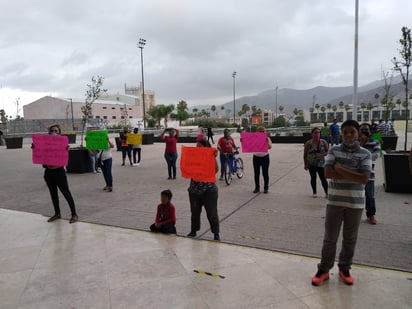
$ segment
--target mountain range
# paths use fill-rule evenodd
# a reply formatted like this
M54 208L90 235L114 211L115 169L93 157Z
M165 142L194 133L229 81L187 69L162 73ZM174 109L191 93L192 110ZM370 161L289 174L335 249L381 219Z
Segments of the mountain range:
M277 106L284 106L283 113L290 114L295 108L302 109L308 109L316 104L323 106L329 103L336 106L341 100L346 104L352 104L353 86L339 87L332 87L319 86L309 89L301 90L286 88L277 89ZM258 108L275 110L276 102L276 93L275 89L265 90L256 95L236 98L236 114L244 104L251 106L255 105ZM360 105L363 102L377 105L380 100L375 99L375 94L378 93L381 99L384 95L384 79L378 81L374 81L363 86L358 87L358 100ZM392 80L390 93L395 97L394 102L398 98L404 99L404 85L400 76L395 76ZM233 109L233 101L225 103L216 106L219 113L222 105L226 111ZM208 109L211 106L196 106L197 110Z

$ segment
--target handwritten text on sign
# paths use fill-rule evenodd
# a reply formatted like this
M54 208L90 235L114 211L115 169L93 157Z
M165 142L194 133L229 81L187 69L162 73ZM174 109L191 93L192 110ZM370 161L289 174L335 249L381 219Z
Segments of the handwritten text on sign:
M182 145L181 152L181 157L180 166L182 177L187 178L191 178L195 181L210 182L215 182L215 153L216 149L212 148L200 147L188 147Z
M268 138L265 132L257 132L253 133L247 132L242 132L241 135L241 140L242 152L246 153L255 152L255 153L260 152L267 152L268 150L268 142L267 140Z
M66 166L68 162L68 152L67 148L68 144L68 137L66 136L55 135L37 134L33 134L32 137L33 146L32 151L32 158L33 164L41 164L55 166Z
M106 130L90 130L86 131L86 147L87 149L98 150L106 150L109 148L108 141L108 131Z

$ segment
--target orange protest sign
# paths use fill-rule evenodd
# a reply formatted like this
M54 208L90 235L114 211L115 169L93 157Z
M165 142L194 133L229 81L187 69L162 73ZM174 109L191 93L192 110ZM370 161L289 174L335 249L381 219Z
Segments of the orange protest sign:
M216 182L215 173L215 153L216 149L212 148L202 147L188 147L182 145L181 152L180 168L182 177L186 178L190 178L195 181L208 182Z

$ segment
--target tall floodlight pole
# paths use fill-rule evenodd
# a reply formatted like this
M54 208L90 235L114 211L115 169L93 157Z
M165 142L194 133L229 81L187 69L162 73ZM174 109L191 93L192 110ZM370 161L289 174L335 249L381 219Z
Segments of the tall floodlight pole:
M72 98L69 98L71 107L71 118L72 126L72 130L75 131L74 122L73 106L73 103Z
M358 96L358 26L359 4L359 0L355 0L355 32L354 53L354 65L353 86L353 98L352 103L354 116L351 118L357 121Z
M235 123L235 78L237 73L235 70L232 74L233 82L233 123Z
M275 119L277 119L278 115L278 86L276 86L275 91Z
M145 129L145 102L144 83L144 75L143 56L143 49L146 43L146 40L142 38L140 38L138 44L138 48L140 48L141 54L141 61L142 87L142 97L143 115L143 129Z

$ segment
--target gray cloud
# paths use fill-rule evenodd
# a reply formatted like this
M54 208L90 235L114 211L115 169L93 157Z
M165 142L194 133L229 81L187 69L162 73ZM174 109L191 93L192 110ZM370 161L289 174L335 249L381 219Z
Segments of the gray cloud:
M67 97L83 97L86 85L92 76L98 74L105 77L105 87L112 92L122 92L124 84L137 85L140 81L140 50L136 47L140 36L148 40L144 50L145 85L156 92L158 103L170 104L185 98L190 105L204 103L223 104L232 97L232 71L237 71L236 83L237 95L252 95L275 86L302 89L317 86L350 86L353 78L354 10L353 1L323 0L313 1L299 0L281 1L261 0L253 1L183 0L123 1L119 2L88 0L38 0L3 1L0 13L0 73L2 87L24 91L53 93ZM396 55L401 26L408 25L412 4L410 0L400 0L395 3L383 0L361 0L360 4L359 45L359 83L363 84L380 78L381 65L389 69L391 58Z

